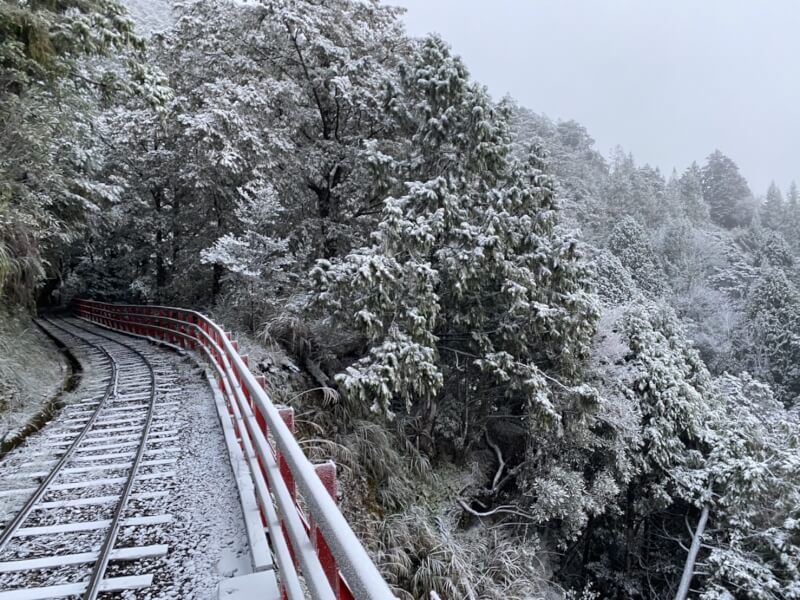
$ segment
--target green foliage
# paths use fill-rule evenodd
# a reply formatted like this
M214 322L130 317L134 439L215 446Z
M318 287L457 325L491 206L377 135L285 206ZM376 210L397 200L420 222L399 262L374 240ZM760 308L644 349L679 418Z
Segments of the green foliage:
M534 429L543 421L557 426L561 420L559 401L548 386L545 372L552 370L568 380L576 375L587 353L594 320L593 300L585 291L586 273L575 241L557 229L552 184L535 154L526 166L510 159L505 111L494 107L483 89L469 81L465 68L441 41L431 37L420 44L393 102L409 131L409 143L395 159L382 155L385 179L408 182L385 200L380 221L371 236L374 243L352 252L341 261L321 261L313 272L320 301L341 324L355 325L367 341L369 351L336 379L348 393L370 404L375 412L390 413L399 409L422 420L423 434L429 437L443 390L453 393L455 379L469 378L456 394L463 396L472 387L495 390L492 397L483 397L477 415L484 414L499 402L525 411Z
M665 474L673 472L691 461L691 451L702 439L703 407L710 383L708 371L691 345L685 338L684 332L672 311L666 307L653 305L648 307L635 308L626 314L623 320L623 326L631 352L631 368L635 371L630 392L634 394L642 410L643 446L642 453L637 457L643 474L659 473L658 491L652 492L656 496L664 498L673 493L661 487L666 483Z
M117 92L116 77L109 71L101 72L90 58L101 57L126 48L141 46L122 7L113 0L57 0L49 3L15 1L0 3L0 184L0 247L5 258L0 273L0 292L12 303L31 303L34 288L41 282L47 266L52 272L54 264L47 261L69 241L93 202L104 191L95 178L98 157L92 155L91 133L86 125L93 107Z
M794 598L800 586L800 530L798 526L798 507L800 503L800 483L797 479L797 470L800 459L800 430L797 413L788 411L774 397L768 386L744 374L740 376L725 375L716 380L713 387L713 411L709 413L708 424L712 431L706 469L714 491L710 514L712 527L704 540L703 567L696 586L703 598L727 598L732 596L749 599L772 598Z
M800 292L781 270L768 269L752 284L745 307L746 328L743 334L740 357L744 366L774 385L777 396L787 405L794 404L800 392L800 329Z
M631 217L623 217L613 228L608 238L608 247L611 252L630 273L633 279L641 290L652 296L658 296L664 293L664 272L660 267L656 256L644 228Z

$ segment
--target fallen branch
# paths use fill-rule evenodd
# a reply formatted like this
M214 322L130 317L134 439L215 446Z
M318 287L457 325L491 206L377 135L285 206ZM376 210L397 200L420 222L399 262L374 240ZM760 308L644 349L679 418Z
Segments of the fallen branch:
M505 505L497 507L489 511L483 512L477 511L469 506L463 499L459 498L457 501L462 508L467 512L475 516L482 518L492 516L498 514L512 514L530 519L533 519L532 515L520 511L512 505Z

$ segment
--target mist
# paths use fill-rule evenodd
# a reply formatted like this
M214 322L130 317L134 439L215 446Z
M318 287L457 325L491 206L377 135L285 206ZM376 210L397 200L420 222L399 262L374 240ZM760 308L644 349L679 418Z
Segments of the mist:
M604 154L619 144L641 161L658 167L668 176L674 166L680 171L695 160L700 161L717 148L738 162L754 193L762 195L773 178L784 191L792 180L800 178L800 82L796 68L800 50L800 7L790 0L778 0L766 3L712 0L700 3L687 0L645 2L628 0L599 2L569 0L560 2L496 0L489 11L481 0L400 0L393 2L408 9L404 19L411 35L439 32L465 60L474 77L485 84L496 98L509 93L525 106L556 119L575 119L587 127Z

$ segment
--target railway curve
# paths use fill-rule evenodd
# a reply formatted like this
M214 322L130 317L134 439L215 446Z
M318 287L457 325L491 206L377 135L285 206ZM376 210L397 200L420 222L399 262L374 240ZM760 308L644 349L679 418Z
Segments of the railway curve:
M79 319L42 320L41 325L72 349L83 365L85 376L56 419L0 461L0 518L5 524L0 532L0 600L27 600L68 597L192 598L210 597L220 577L246 571L246 545L235 482L230 469L211 394L196 365L178 360L175 354L147 342L105 330Z

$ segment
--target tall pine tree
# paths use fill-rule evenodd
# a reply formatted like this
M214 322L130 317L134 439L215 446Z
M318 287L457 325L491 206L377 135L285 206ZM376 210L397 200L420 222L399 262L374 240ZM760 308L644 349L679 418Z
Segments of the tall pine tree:
M732 160L717 150L708 157L706 164L702 170L702 182L703 198L709 206L711 220L721 226L728 229L749 224L753 216L752 194L745 179L739 172L738 165Z
M459 416L478 398L460 429L469 429L501 405L528 418L533 431L544 423L557 429L576 393L549 386L547 378L554 375L572 381L587 353L594 322L594 299L586 291L586 276L576 241L558 230L552 180L543 173L541 161L534 153L526 165L511 159L507 112L493 104L483 88L471 82L464 66L440 39L432 37L421 42L390 105L408 132L408 141L396 155L376 154L373 162L391 185L391 194L384 200L380 221L371 236L372 242L337 261L321 261L313 272L318 288L317 296L340 325L358 328L366 342L367 352L336 378L345 391L380 413L400 412L418 418L420 443L430 448L437 415L453 408Z

